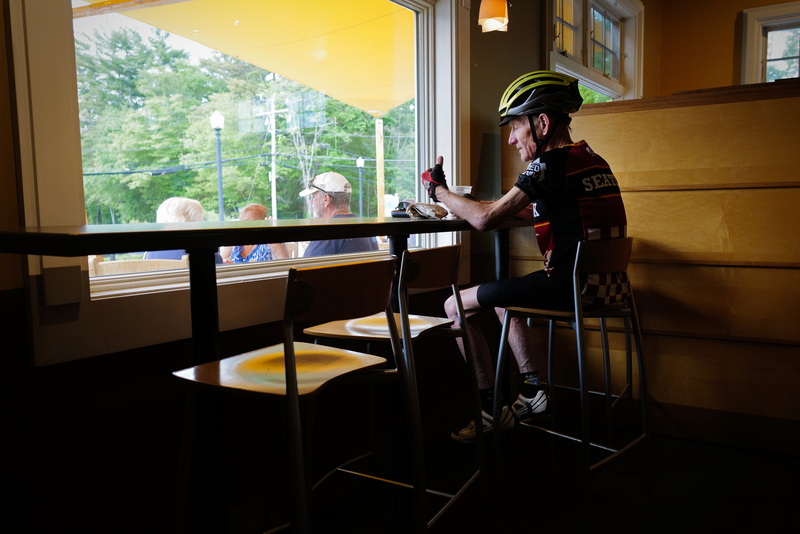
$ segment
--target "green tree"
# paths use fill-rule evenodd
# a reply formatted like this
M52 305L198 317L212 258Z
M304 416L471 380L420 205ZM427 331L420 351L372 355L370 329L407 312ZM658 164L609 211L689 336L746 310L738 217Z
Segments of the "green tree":
M586 104L599 103L608 102L612 100L609 96L579 84L579 91L583 99L583 103Z
M138 32L130 29L123 29L105 33L96 30L87 42L76 38L76 62L79 94L81 102L81 118L83 123L90 123L109 107L119 109L140 107L143 103L144 97L137 88L138 74L156 62L154 50L149 46Z
M375 198L375 119L368 114L276 74L219 53L193 63L183 51L171 49L163 32L154 32L147 39L128 29L105 34L97 33L76 45L79 74L79 92L87 213L91 223L153 221L158 204L170 196L186 196L200 200L210 221L218 217L216 137L208 117L218 109L227 119L220 134L225 219L235 218L242 206L253 201L272 207L273 193L270 172L275 167L275 202L279 218L305 217L305 204L298 194L317 173L335 169L357 184L356 158L363 157L367 163L362 172L365 194L365 214L376 214L379 200ZM386 191L404 197L414 196L415 179L414 110L412 101L391 111L384 118Z
M87 212L90 221L95 223L152 221L158 204L165 198L183 193L195 173L180 169L180 159L185 150L181 143L184 131L188 124L188 113L196 106L208 100L211 94L224 89L225 85L189 62L186 52L170 48L166 41L167 34L156 30L147 41L133 30L119 30L106 34L95 32L88 42L80 41L76 44L82 129L84 184Z

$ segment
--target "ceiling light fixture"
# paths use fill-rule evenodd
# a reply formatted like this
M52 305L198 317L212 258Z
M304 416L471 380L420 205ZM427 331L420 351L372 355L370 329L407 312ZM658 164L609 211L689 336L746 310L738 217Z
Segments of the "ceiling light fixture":
M506 0L482 0L480 5L478 23L482 28L482 32L501 31L507 31L508 23L508 5Z

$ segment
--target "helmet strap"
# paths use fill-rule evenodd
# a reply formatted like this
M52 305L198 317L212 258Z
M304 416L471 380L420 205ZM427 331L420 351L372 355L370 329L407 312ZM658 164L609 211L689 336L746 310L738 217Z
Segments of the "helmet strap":
M543 139L539 139L536 132L533 115L528 115L529 124L532 136L533 139L537 147L537 157L541 156L543 150L546 146L553 134L554 128L550 128L548 133Z

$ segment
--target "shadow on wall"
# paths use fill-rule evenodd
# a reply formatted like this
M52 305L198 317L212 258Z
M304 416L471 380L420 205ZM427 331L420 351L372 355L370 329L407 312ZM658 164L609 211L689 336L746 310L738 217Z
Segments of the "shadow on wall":
M480 154L476 173L477 181L473 186L473 195L482 200L493 200L501 197L501 157L500 144L501 140L499 134L485 133L482 136Z
M475 174L476 180L473 184L472 195L481 200L495 200L501 196L500 155L499 135L490 133L482 133L479 157ZM479 255L489 259L471 262L471 277L473 282L489 281L495 279L494 264L494 232L470 232L471 256L476 259Z

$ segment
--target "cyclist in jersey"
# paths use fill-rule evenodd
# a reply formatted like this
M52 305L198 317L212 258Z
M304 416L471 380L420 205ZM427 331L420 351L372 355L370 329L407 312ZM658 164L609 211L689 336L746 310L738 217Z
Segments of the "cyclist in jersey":
M608 164L583 141L573 142L570 131L571 113L577 112L583 102L576 79L556 72L536 71L521 76L508 86L499 102L500 125L509 124L511 128L508 143L516 147L522 160L530 163L512 189L501 198L491 202L478 202L452 193L448 190L441 155L437 160L436 165L422 174L423 183L432 199L442 203L478 230L488 230L513 217L533 217L537 244L544 259L544 269L522 276L489 282L462 290L461 295L475 356L483 409L483 433L513 428L515 418L526 418L546 413L548 402L547 394L540 384L533 356L533 343L531 331L523 319L512 321L509 342L520 372L519 394L511 406L504 405L496 424L492 416L494 393L493 357L473 316L482 310L495 310L502 321L505 307L513 306L569 309L573 300L572 269L577 245L581 240L624 237L626 233L626 216L618 184ZM468 443L475 441L475 421L450 436L457 442ZM605 303L621 298L627 291L627 282L621 276L608 286L614 288ZM445 303L446 314L458 324L455 303L452 297Z

